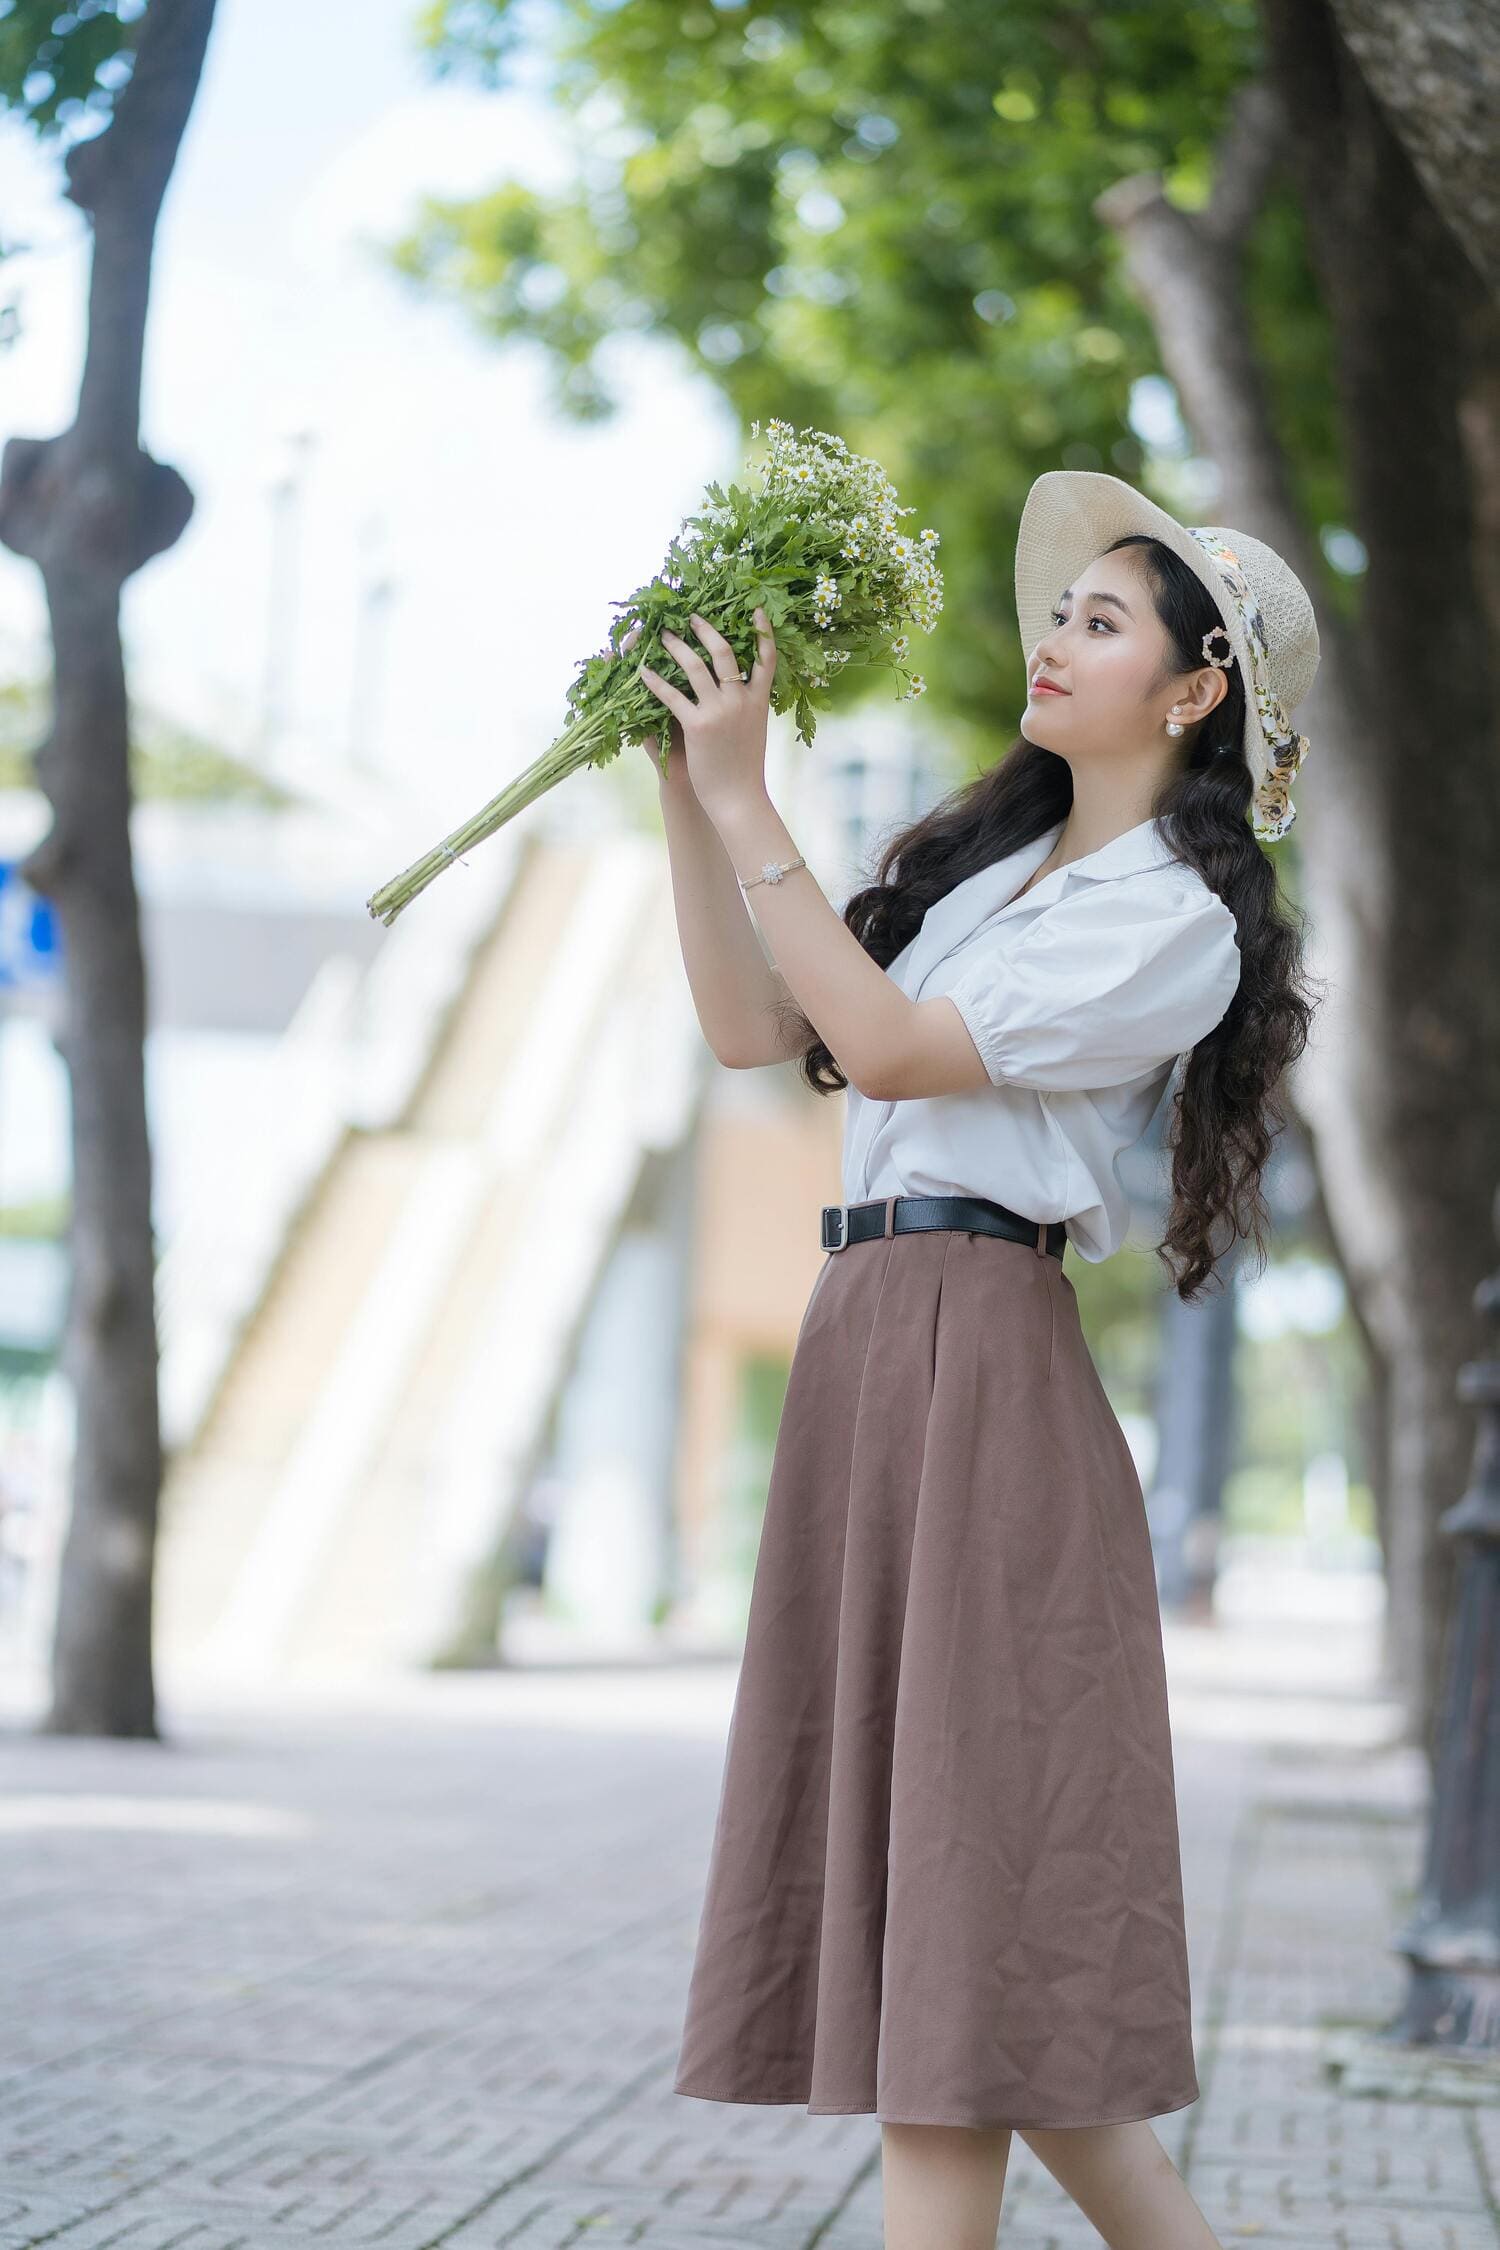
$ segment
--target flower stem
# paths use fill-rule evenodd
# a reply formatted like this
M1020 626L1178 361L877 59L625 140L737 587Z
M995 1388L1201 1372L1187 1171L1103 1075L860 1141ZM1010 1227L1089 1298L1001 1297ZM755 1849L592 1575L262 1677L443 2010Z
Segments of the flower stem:
M595 753L611 731L597 710L571 723L546 751L466 822L374 893L366 903L371 916L389 927L411 901L466 850L488 837L559 782L592 761Z

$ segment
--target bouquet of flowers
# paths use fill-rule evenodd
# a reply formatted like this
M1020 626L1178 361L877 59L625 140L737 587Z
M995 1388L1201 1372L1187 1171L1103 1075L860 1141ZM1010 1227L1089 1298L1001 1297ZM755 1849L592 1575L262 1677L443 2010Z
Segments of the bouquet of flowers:
M587 765L603 766L627 744L670 737L661 701L620 658L625 644L661 678L690 692L685 675L661 642L662 629L690 638L692 613L708 618L734 647L746 677L756 649L755 607L764 608L778 649L770 706L794 712L797 736L808 745L834 682L849 666L890 670L901 683L902 701L924 693L926 682L908 666L911 625L931 633L942 608L942 578L934 557L940 534L927 528L915 540L900 530L900 519L916 511L900 506L893 486L876 461L852 453L840 437L772 419L756 488L710 483L700 511L684 520L659 574L622 602L605 648L582 661L566 698L572 716L547 750L464 824L372 895L370 914L387 925L445 868L568 775ZM664 741L658 752L664 767L670 750Z

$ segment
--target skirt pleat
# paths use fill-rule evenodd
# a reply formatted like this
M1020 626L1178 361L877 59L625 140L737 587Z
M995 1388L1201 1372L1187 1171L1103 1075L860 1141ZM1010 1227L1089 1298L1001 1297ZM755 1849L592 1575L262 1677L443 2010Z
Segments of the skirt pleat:
M888 2122L1053 2127L1159 2116L1197 2100L1172 1754L1158 1597L1143 1496L1131 1454L1085 1343L1072 1284L1058 1260L992 1237L935 1231L872 1240L829 1255L815 1280L797 1339L774 1453L674 2089L707 2100L804 2105L810 2114L869 2112Z

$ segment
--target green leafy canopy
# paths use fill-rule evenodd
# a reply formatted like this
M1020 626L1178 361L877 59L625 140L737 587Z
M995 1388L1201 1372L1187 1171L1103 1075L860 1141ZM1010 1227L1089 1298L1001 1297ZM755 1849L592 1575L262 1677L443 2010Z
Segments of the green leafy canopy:
M527 341L547 357L563 411L594 420L613 410L612 347L618 338L669 339L741 416L834 428L885 466L924 519L942 523L950 621L932 660L932 693L980 756L993 756L996 708L1019 708L1023 681L1011 572L1015 527L1032 479L1048 467L1101 468L1138 482L1148 454L1132 410L1157 407L1153 452L1183 454L1149 321L1123 279L1114 238L1093 210L1096 196L1128 174L1158 170L1174 200L1201 207L1231 96L1260 63L1252 0L1133 0L1111 7L1052 0L844 0L839 5L573 0L431 0L418 31L435 71L501 87L524 75L545 85L576 146L576 185L547 195L508 179L471 201L428 200L390 258L416 287L450 294L498 341ZM1338 516L1325 333L1290 192L1276 192L1262 217L1245 282L1274 405L1315 521Z
M73 138L106 122L118 95L129 79L137 28L146 11L147 0L73 0L71 7L54 0L0 0L0 108L13 112L47 135L65 132Z

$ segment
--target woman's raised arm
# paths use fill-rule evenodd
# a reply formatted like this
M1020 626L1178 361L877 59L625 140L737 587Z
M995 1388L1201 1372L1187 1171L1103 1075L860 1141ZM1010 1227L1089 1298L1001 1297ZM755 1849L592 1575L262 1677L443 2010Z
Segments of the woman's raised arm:
M667 770L662 773L658 737L648 737L644 746L657 774L681 950L699 1023L716 1058L728 1067L742 1068L793 1060L802 1048L787 1016L796 1007L785 981L767 959L729 855L692 785L680 723L671 717ZM639 627L622 644L627 651L636 639Z

